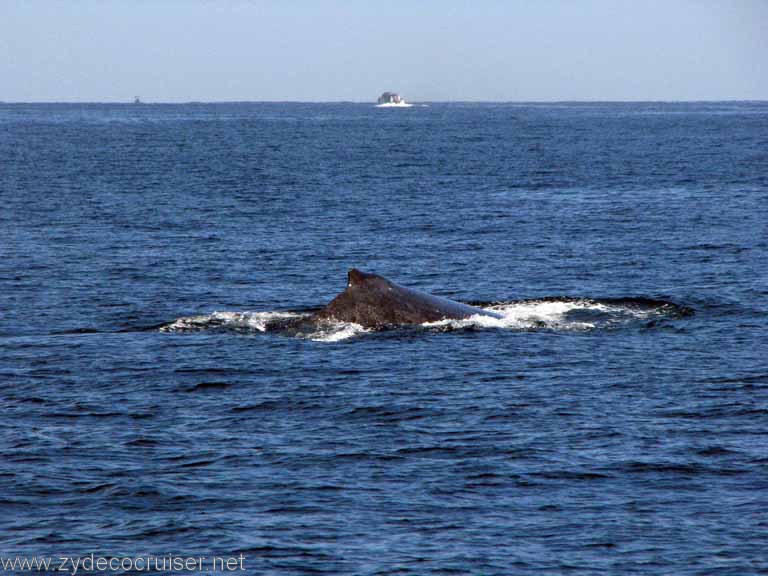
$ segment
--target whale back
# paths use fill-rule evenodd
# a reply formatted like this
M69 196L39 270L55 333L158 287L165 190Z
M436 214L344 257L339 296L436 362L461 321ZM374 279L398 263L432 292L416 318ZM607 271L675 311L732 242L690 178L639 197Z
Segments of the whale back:
M476 315L499 317L499 315L445 298L401 286L379 275L352 269L348 272L347 287L324 308L317 313L316 318L322 320L331 320L356 323L368 328L380 328L399 325L418 324L446 319L461 319Z

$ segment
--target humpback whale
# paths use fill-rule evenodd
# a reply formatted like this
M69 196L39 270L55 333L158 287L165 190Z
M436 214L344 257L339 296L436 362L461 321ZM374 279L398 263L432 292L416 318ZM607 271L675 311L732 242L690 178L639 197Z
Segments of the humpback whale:
M314 315L314 320L332 320L359 324L366 328L384 328L398 325L419 324L447 319L462 319L477 315L501 318L499 314L399 285L377 274L363 272L354 268L348 272L348 286L327 305Z
M469 322L469 326L486 325L528 330L540 328L554 330L614 329L618 325L652 327L673 319L694 315L694 309L670 301L640 297L597 298L558 296L495 303L504 306L504 314L475 307L399 285L379 275L350 269L346 288L324 307L317 307L266 312L216 312L206 315L177 318L174 322L146 328L169 332L183 332L218 329L240 332L275 332L302 337L336 340L349 337L359 332L353 324L375 330L437 322L444 320L461 320L476 316L498 319L502 322Z

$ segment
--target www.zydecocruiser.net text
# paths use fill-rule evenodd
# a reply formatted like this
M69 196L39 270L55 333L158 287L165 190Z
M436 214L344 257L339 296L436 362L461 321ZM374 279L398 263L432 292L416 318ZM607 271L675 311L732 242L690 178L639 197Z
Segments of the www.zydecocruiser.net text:
M225 572L245 570L245 558L243 554L231 557L179 556L172 555L125 557L103 557L91 555L81 557L65 556L33 557L0 557L0 574L12 571L21 572L59 572L74 575L79 573L84 574L115 572L141 573L162 571L171 572Z

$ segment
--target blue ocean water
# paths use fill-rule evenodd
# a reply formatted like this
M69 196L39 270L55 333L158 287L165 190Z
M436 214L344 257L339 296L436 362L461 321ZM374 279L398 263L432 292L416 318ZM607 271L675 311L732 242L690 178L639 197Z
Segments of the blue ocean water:
M768 370L765 335L768 291L768 103L442 104L385 110L362 104L0 105L0 556L244 556L247 574L420 575L455 574L759 574L768 572ZM269 320L302 315L325 304L343 289L352 266L384 275L400 284L502 311L503 322L451 322L375 332L348 325L301 333L269 329Z

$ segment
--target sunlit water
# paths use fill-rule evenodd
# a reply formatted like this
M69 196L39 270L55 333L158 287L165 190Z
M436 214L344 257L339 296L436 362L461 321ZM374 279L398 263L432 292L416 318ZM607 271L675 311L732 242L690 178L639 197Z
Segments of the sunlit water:
M768 286L768 105L760 103L681 104L434 105L391 110L356 104L0 105L0 556L244 555L247 574L758 574L767 571L768 375L765 340ZM501 318L477 317L376 331L349 324L310 322L311 315L343 289L351 266L384 275L400 284L495 311Z

